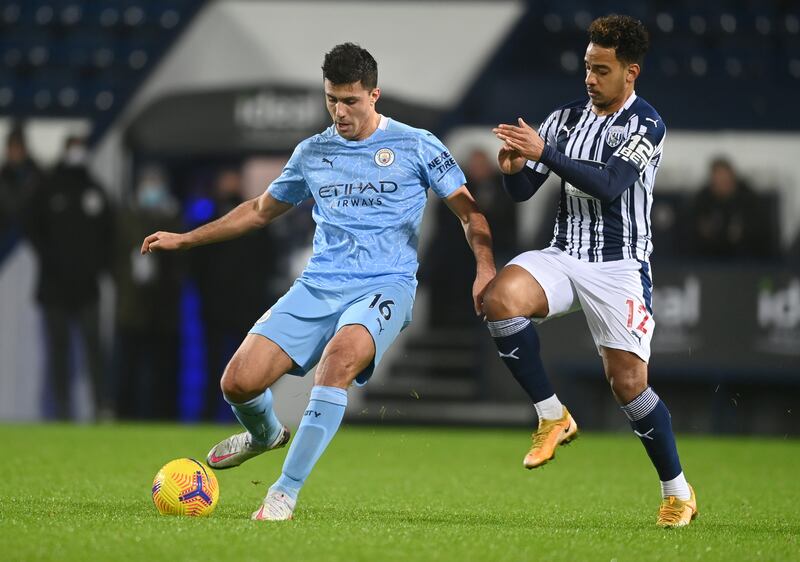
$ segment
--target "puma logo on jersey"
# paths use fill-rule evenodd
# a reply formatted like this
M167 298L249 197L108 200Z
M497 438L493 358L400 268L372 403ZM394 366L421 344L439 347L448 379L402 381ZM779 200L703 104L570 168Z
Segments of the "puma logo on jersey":
M574 130L575 126L571 127L566 127L568 126L564 125L561 128L561 130L566 132L566 136L569 136L572 130Z
M657 127L658 125L658 120L650 118L645 118L645 121L650 121L653 123L654 127Z
M515 355L519 349L518 347L513 349L510 353L506 354L500 351L498 351L499 356L501 359L506 358L514 359L519 360L519 357Z
M332 160L327 159L329 158L323 157L322 160L323 163L328 163L332 169L333 167L333 163L336 159L336 157Z
M641 433L634 429L634 433L639 437L645 439L654 440L654 438L649 434L654 431L654 428L652 428L645 432L646 433Z

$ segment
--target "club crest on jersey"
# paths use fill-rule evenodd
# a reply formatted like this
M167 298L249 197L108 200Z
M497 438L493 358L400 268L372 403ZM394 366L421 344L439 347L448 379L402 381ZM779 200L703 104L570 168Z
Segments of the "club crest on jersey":
M621 144L624 139L625 130L625 126L613 126L609 128L606 138L606 141L609 147L614 148Z
M377 165L381 167L385 167L389 166L393 163L395 159L395 155L393 151L389 148L381 148L375 153L374 160Z

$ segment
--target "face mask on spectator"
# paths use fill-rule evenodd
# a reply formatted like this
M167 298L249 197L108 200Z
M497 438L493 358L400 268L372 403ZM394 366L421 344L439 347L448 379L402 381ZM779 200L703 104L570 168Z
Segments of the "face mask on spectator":
M170 201L170 197L165 186L159 183L149 183L141 186L138 191L137 196L137 202L140 208L147 210L160 210L166 207Z
M64 162L67 166L76 167L85 165L87 158L87 151L84 146L75 144L66 149L64 158Z

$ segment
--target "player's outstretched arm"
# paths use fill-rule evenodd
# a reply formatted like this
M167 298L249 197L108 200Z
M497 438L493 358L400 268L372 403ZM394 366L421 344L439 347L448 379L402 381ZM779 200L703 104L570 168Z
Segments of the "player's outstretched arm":
M653 144L649 141L639 150L646 150L646 159L641 155L635 163L615 155L610 158L604 168L600 169L572 159L556 150L553 146L546 145L538 133L520 118L517 126L505 124L498 125L493 131L506 145L528 159L543 163L564 179L588 194L604 202L611 202L618 197L636 181L653 152ZM639 143L641 135L636 135L626 142Z
M476 315L481 315L483 295L490 281L495 277L496 273L492 247L492 236L487 220L478 207L473 197L466 187L463 185L444 200L450 209L460 220L464 229L467 241L475 256L476 262L476 276L473 286L473 299Z
M266 192L260 196L244 202L222 217L186 233L157 232L146 237L143 242L141 249L142 255L153 251L184 250L199 246L227 240L238 237L248 232L265 226L294 206L278 200Z

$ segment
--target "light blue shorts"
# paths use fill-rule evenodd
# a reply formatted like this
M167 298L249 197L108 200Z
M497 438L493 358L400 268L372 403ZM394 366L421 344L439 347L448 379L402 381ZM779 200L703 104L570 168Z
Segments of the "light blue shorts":
M376 349L373 361L356 379L356 384L362 385L367 382L385 352L397 336L412 321L413 293L407 284L382 280L370 287L322 289L297 280L288 292L284 295L254 324L249 333L262 335L276 343L299 366L291 370L289 374L303 376L317 364L326 345L344 325L361 324L371 333Z

